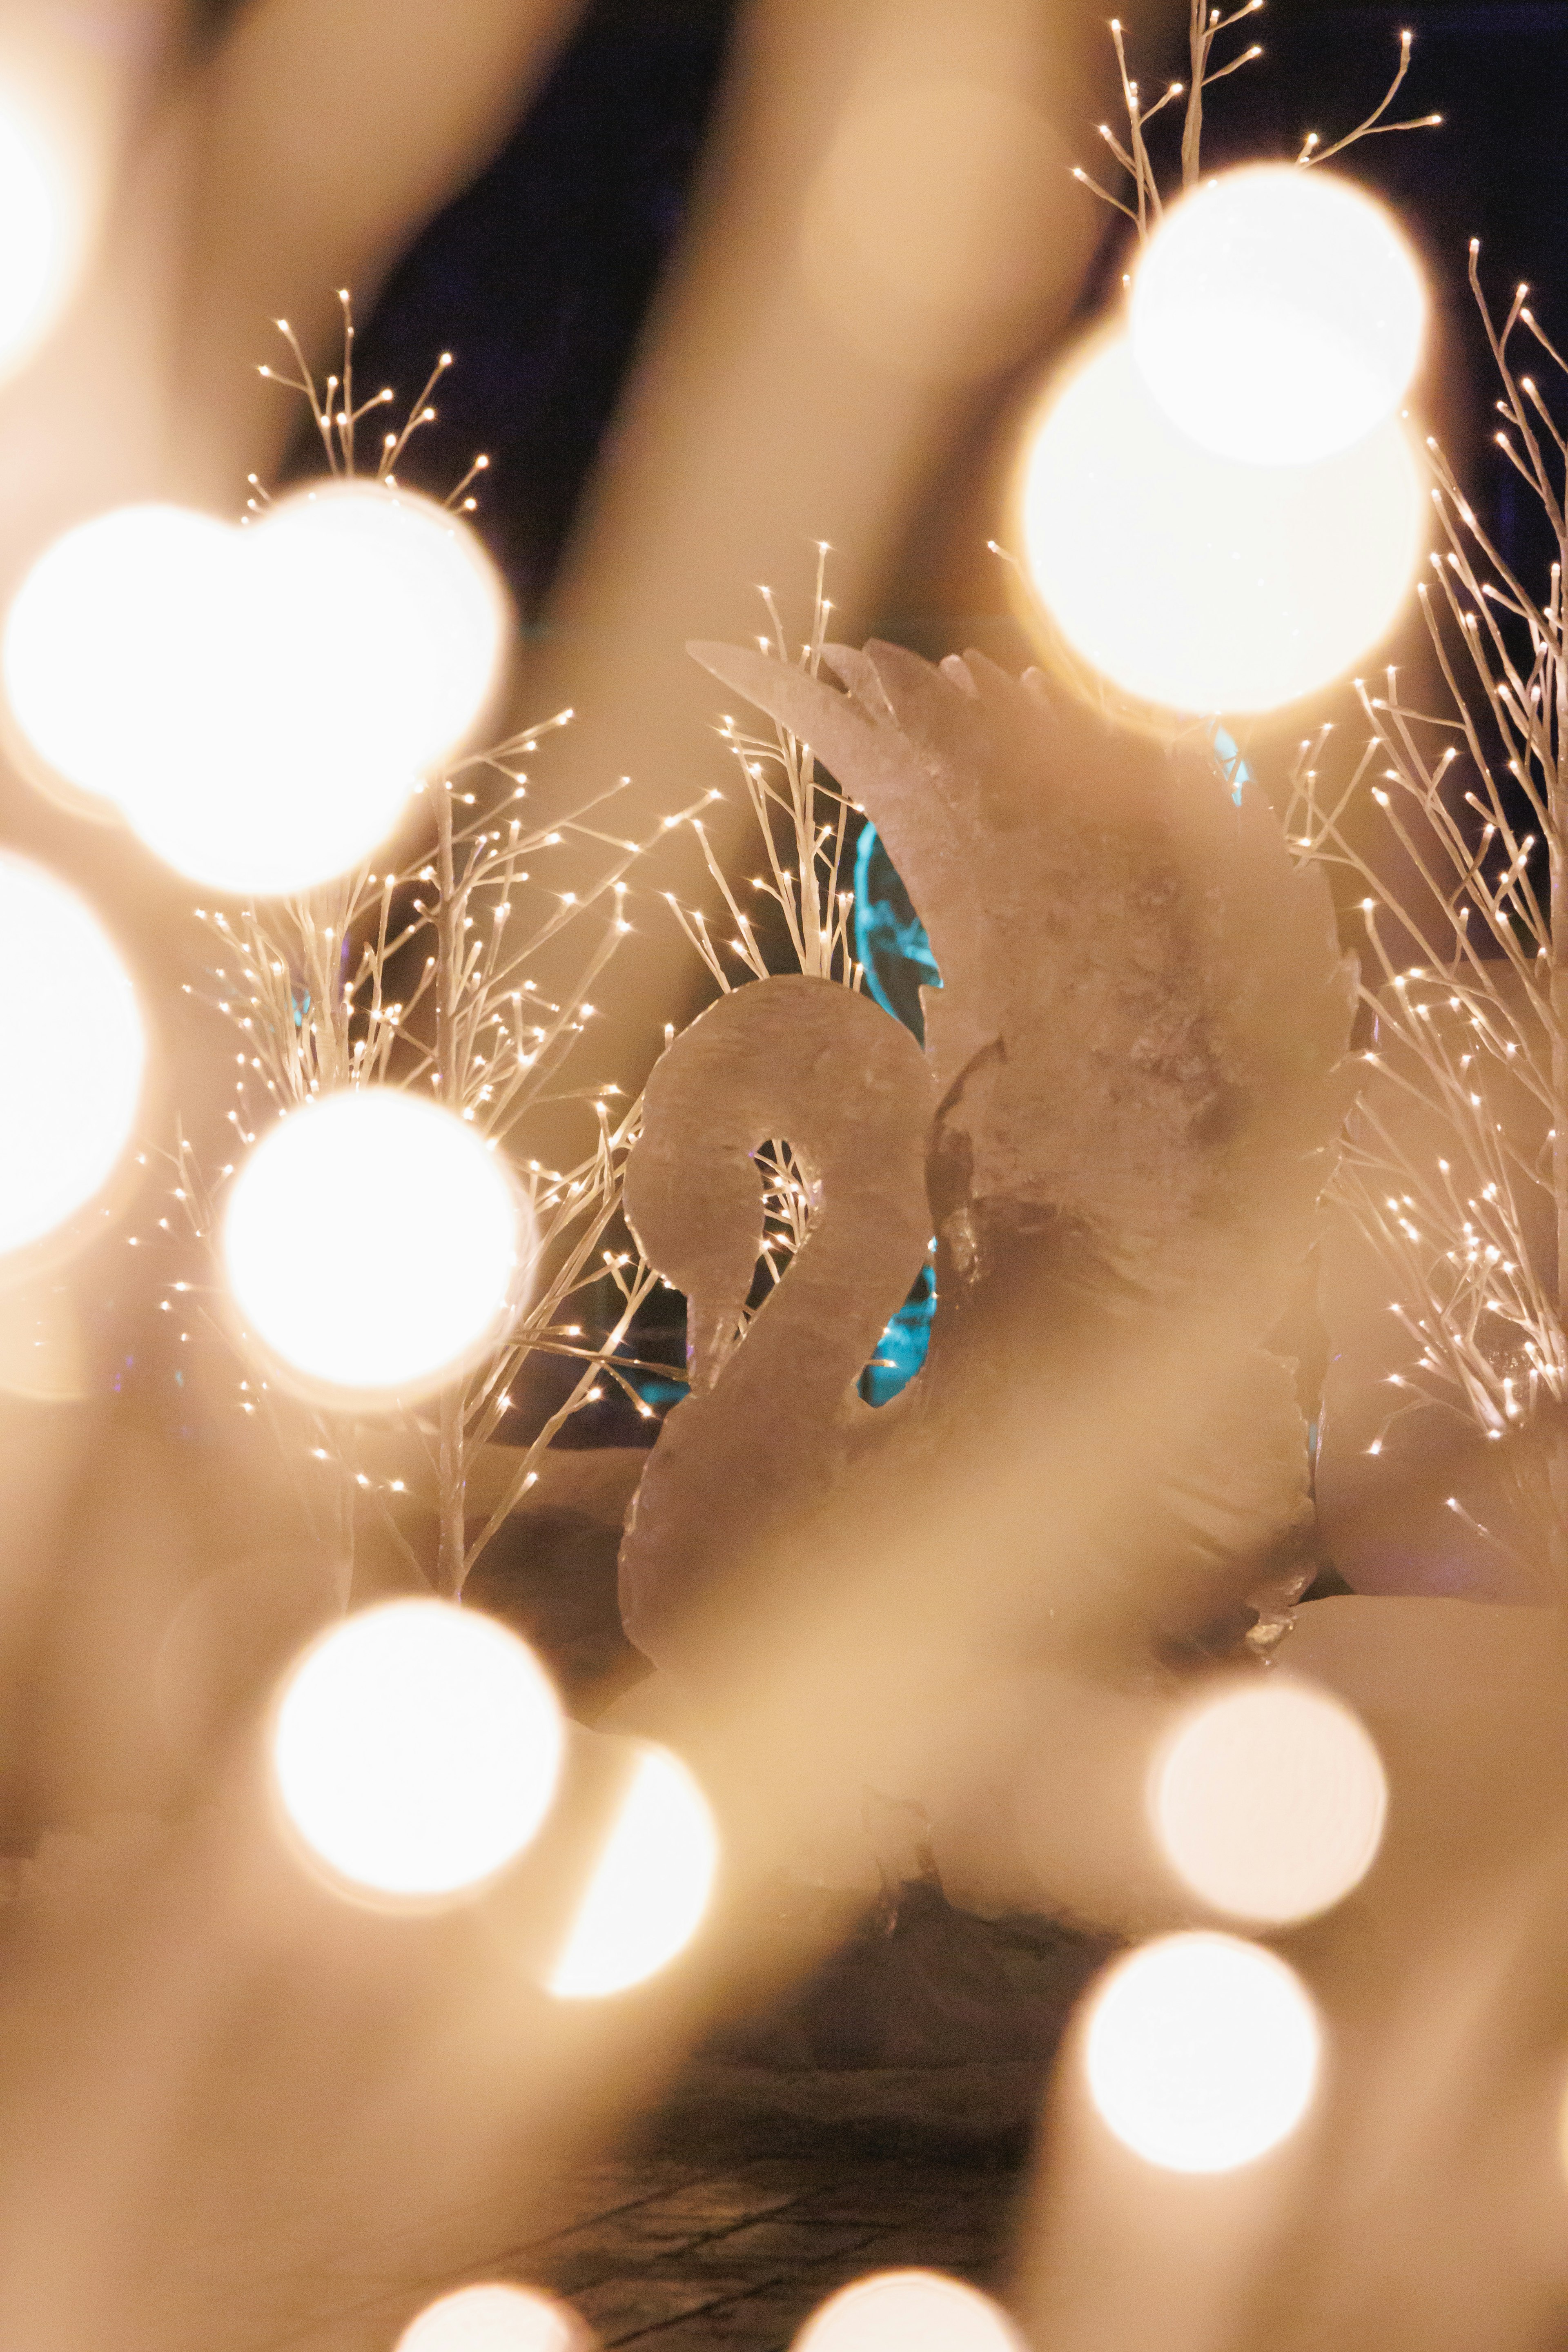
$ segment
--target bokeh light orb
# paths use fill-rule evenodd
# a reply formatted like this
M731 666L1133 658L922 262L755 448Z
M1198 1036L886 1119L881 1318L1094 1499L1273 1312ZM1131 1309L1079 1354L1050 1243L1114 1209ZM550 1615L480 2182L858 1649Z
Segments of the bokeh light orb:
M0 655L7 709L27 746L56 776L80 791L116 805L155 791L161 770L183 771L203 749L212 758L223 698L225 580L237 534L213 519L170 505L146 504L114 509L68 530L36 560L7 613Z
M1419 264L1391 215L1354 184L1324 171L1270 163L1227 172L1193 190L1164 215L1133 270L1130 312L1132 352L1146 386L1169 419L1199 445L1219 456L1255 465L1308 465L1350 446L1394 414L1418 364L1427 299Z
M213 888L251 897L299 892L349 870L368 856L397 824L419 781L472 731L493 691L507 639L506 604L493 569L465 523L426 500L369 481L291 494L245 530L171 505L117 509L70 530L41 554L13 599L0 651L8 710L26 744L52 777L116 806L148 845L184 876Z
M1227 2171L1257 2158L1286 2138L1306 2114L1318 2076L1321 2041L1314 2006L1296 1973L1273 1953L1231 1936L1201 1932L1167 1936L1142 1946L1109 1969L1092 1996L1085 2048L1088 2084L1095 2107L1114 2136L1146 2162L1183 2173Z
M146 1038L132 980L114 947L89 905L43 867L8 852L0 852L0 982L9 1007L4 1085L5 1139L0 1154L0 1254L22 1250L64 1225L101 1191L126 1150L137 1118L146 1066Z
M1156 1759L1150 1786L1151 1811L1160 1844L1175 1873L1205 1901L1238 1918L1279 1926L1325 1912L1361 1882L1379 1850L1387 1811L1387 1784L1376 1746L1353 1712L1328 1692L1279 1675L1202 1700L1183 1717Z
M0 68L0 381L15 373L35 352L56 322L75 289L85 255L91 211L84 158L68 131L63 109L27 78Z
M531 1257L531 1213L500 1157L489 1150L474 1127L426 1097L388 1086L332 1092L289 1115L263 1135L229 1185L222 1222L222 1254L231 1295L252 1335L281 1367L315 1392L384 1403L437 1387L500 1336L519 1306Z
M426 499L365 481L300 492L278 501L242 542L255 576L251 590L267 614L286 614L295 671L289 720L297 740L297 755L320 773L340 761L422 773L461 743L480 717L493 689L506 640L507 609L495 571L467 522Z
M421 2312L399 2338L395 2352L584 2352L592 2338L577 2316L553 2298L537 2291L502 2283L488 2283L464 2287L440 2297Z
M1427 511L1416 459L1398 422L1389 421L1349 449L1313 467L1261 467L1227 460L1198 447L1152 401L1122 337L1105 341L1054 390L1029 437L1020 483L1026 569L1042 603L1074 651L1131 696L1169 710L1202 713L1263 711L1288 704L1337 677L1376 646L1398 616L1424 546Z
M534 1837L554 1796L563 1747L563 1718L553 1686L528 1646L496 1620L442 1601L416 1597L369 1608L334 1625L304 1653L287 1678L275 1711L271 1768L283 1811L309 1850L343 1882L383 1896L427 1899L456 1895L491 1877Z
M694 1776L679 1758L658 1745L640 1743L638 1759L549 1979L549 1990L560 1998L600 1998L643 1981L676 1956L690 1939L706 1911L719 1861L719 1840L710 1808Z
M1024 2338L1000 2306L976 2288L937 2272L914 2269L871 2273L835 2294L816 2311L795 2339L791 2352L1025 2352Z

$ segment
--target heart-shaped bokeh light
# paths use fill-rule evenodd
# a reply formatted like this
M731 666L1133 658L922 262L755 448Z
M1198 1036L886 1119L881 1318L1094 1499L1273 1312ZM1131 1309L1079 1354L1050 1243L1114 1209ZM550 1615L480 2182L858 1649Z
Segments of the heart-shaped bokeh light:
M137 1117L147 1055L142 1023L130 976L92 910L45 868L8 853L0 853L0 984L9 1008L4 1095L5 1140L0 1155L0 1254L24 1249L61 1228L102 1189L126 1150Z
M7 706L26 744L53 777L119 807L138 835L176 870L208 887L247 896L297 892L346 871L370 855L395 824L420 778L470 734L495 687L507 634L506 603L492 567L466 525L430 501L367 480L292 494L246 530L169 505L141 505L104 513L64 534L33 566L10 608L0 654Z

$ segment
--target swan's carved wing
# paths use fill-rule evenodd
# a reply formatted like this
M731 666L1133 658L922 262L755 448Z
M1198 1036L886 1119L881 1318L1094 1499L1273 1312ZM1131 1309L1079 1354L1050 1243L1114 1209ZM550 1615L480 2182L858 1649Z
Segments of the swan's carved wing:
M1277 1322L1315 1231L1316 1206L1348 1099L1351 986L1321 876L1294 868L1276 817L1255 786L1235 801L1204 730L1165 745L972 653L934 668L901 648L826 648L821 677L738 647L693 646L709 669L805 741L878 826L927 927L944 986L925 992L928 1040L941 1099L929 1179L939 1238L937 1319L922 1406L927 1412L973 1410L1005 1357L1068 1394L1085 1366L1172 1344L1213 1299L1239 1300L1238 1328L1260 1343ZM1305 1435L1287 1367L1254 1344L1213 1381L1212 1411L1179 1462L1149 1465L1192 1564L1188 1591L1219 1598L1306 1508Z
M1256 788L1236 803L1203 733L1166 747L1047 689L1037 672L1017 681L976 653L933 667L901 648L874 642L861 651L829 646L823 677L742 648L702 645L690 649L713 673L804 740L878 826L930 935L944 987L925 992L930 1048L943 1103L943 1144L977 1227L1045 1216L1079 1231L1084 1253L1126 1280L1160 1290L1202 1273L1194 1255L1266 1224L1301 1250L1346 1103L1351 985L1321 874L1293 867L1277 820Z

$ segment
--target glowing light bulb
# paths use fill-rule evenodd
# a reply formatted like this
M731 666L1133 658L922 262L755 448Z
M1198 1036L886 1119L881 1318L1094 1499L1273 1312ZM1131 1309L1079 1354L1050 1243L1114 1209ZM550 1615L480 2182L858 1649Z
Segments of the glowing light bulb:
M482 713L498 671L505 639L505 603L490 565L466 526L429 502L364 481L293 494L245 531L172 506L114 509L68 531L39 558L12 602L0 654L7 704L16 728L50 776L117 806L147 845L180 872L212 887L252 896L300 891L353 867L397 823L421 775L459 745Z
M667 1963L689 1941L704 1913L718 1865L717 1831L705 1797L688 1768L668 1750L647 1744L582 1898L549 1983L550 1991L563 1998L600 1998L643 1980Z
M101 1191L121 1158L136 1120L145 1069L146 1041L132 982L112 944L87 904L43 868L7 852L0 852L0 986L16 1016L8 1023L5 1070L5 1142L0 1153L0 1253L20 1250L58 1229Z
M0 70L0 217L5 232L0 241L0 379L15 373L44 341L75 289L86 254L93 210L80 140L70 137L63 107L25 73L18 76L9 64Z
M1195 1933L1169 1936L1143 1946L1110 1969L1094 1995L1086 2043L1087 2078L1095 2106L1113 2134L1139 2156L1163 2168L1196 2174L1228 2170L1257 2158L1286 2137L1305 2114L1316 2083L1321 2039L1313 2004L1294 1971L1271 1952L1229 1936Z
M1278 1925L1320 1914L1345 1896L1366 1874L1381 1843L1387 1806L1386 1782L1376 1747L1354 1714L1331 1695L1279 1675L1233 1688L1193 1709L1167 1741L1152 1775L1151 1807L1161 1844L1176 1873L1205 1900L1237 1917Z
M1392 415L1410 383L1420 355L1427 304L1420 268L1391 215L1354 184L1317 169L1263 163L1226 173L1194 190L1165 215L1134 268L1130 315L1133 353L1143 379L1165 415L1201 446L1225 457L1263 466L1309 464L1348 447Z
M1001 2308L984 2294L955 2279L931 2271L907 2270L872 2273L834 2294L814 2314L795 2339L792 2352L1024 2352L1023 2338Z
M399 2338L395 2352L584 2352L591 2338L576 2315L551 2297L532 2290L498 2283L467 2286L439 2298L422 2312Z
M287 1679L275 1714L272 1769L282 1808L307 1846L343 1881L385 1896L426 1899L458 1894L493 1875L533 1838L552 1800L563 1752L563 1726L554 1689L527 1645L494 1619L435 1599L407 1599L364 1610L336 1624L306 1651Z
M1030 437L1021 477L1022 527L1028 572L1042 602L1074 650L1132 696L1172 710L1213 713L1274 709L1327 683L1375 646L1398 615L1423 546L1426 516L1416 463L1399 425L1391 421L1343 453L1311 467L1241 465L1201 450L1155 406L1121 338L1101 344L1051 395Z
M230 1184L222 1222L222 1254L231 1293L253 1337L301 1384L320 1393L384 1402L438 1387L500 1335L521 1304L532 1254L531 1215L505 1165L471 1126L426 1098L390 1087L336 1091L293 1112L264 1135Z

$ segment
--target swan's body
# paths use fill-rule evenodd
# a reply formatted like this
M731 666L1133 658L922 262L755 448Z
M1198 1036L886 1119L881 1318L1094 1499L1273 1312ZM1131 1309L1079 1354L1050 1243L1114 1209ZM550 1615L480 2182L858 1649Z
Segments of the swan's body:
M1228 1331L1203 1423L1169 1462L1131 1426L1119 1432L1130 1475L1160 1489L1168 1528L1167 1631L1190 1631L1238 1600L1260 1560L1307 1508L1305 1435L1288 1367L1261 1349L1303 1254L1343 1104L1350 999L1321 876L1294 870L1272 813L1255 790L1237 806L1205 738L1163 747L973 656L935 669L899 647L827 648L828 678L732 647L694 647L710 669L805 741L877 826L926 927L943 985L923 991L926 1053L879 1008L826 982L792 979L749 983L700 1018L658 1066L627 1181L628 1213L654 1264L689 1296L694 1395L669 1416L628 1530L621 1569L629 1632L662 1664L679 1662L683 1614L745 1588L747 1552L799 1514L823 1508L849 1458L858 1407L850 1386L937 1234L937 1311L927 1368L868 1433L868 1450L937 1454L1026 1381L1046 1420L1102 1381L1108 1421L1131 1375L1218 1304ZM782 1137L822 1179L821 1223L739 1348L727 1352L758 1259L762 1193L749 1152Z

